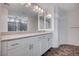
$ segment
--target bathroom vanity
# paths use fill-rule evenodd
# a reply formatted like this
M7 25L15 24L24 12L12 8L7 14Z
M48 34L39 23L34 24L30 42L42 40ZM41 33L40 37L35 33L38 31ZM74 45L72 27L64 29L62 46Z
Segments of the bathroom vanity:
M23 34L9 35L5 35L1 37L1 51L2 51L1 55L4 56L40 56L46 52L46 51L52 47L52 33L50 32L39 32L37 33L33 33Z

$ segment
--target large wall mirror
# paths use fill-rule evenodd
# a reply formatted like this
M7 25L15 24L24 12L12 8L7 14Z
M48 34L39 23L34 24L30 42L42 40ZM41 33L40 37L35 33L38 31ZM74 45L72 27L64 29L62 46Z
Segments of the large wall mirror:
M14 4L10 4L10 6L8 6L7 10L8 8L8 31L11 32L33 32L32 28L33 30L35 26L34 24L36 24L34 22L37 14L34 12L33 11L31 8L27 8L23 5L19 4L21 3L18 3ZM35 17L35 18L34 19L34 17ZM32 19L32 20L31 21L31 19ZM30 31L30 29L31 29L31 30Z
M48 18L48 17L42 15L38 15L38 31L51 31L52 26L51 28L51 22L52 18Z
M15 31L19 32L22 31L20 32L24 31L31 32L35 32L39 31L44 30L44 31L48 29L48 30L51 29L51 21L49 20L52 20L45 17L47 16L43 15L45 13L45 9L44 11L43 8L39 7L38 4L34 4L33 6L33 3L30 7L29 5L29 8L24 5L23 5L19 3L13 3L15 4L10 4L7 6L6 7L4 3L3 6L5 6L1 8L2 12L1 16L3 17L0 18L1 22L0 24L2 28L1 27L0 32L17 32ZM36 8L30 8L33 7L37 6L40 8L41 8L41 12L38 8L39 11L38 12L33 10ZM3 15L5 16L2 16Z

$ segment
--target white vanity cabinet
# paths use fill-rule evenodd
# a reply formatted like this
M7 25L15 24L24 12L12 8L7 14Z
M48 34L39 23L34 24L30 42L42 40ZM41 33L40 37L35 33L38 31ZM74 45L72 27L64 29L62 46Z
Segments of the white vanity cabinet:
M48 34L47 36L48 42L48 49L52 47L52 34Z
M26 48L26 38L21 38L23 39L17 39L9 41L6 41L2 42L2 55L9 56L24 56L29 54L27 54L28 52L28 48Z
M43 54L49 49L52 47L52 35L48 34L44 35L41 37L42 42L41 40L41 53L43 53Z
M40 48L41 50L39 38L38 36L34 36L36 37L32 37L28 38L29 48L29 53L30 51L29 56L39 56L40 54ZM27 41L27 40L26 39L26 41ZM27 46L27 45L26 44L26 46Z
M40 56L46 52L51 46L52 48L52 43L51 45L52 41L51 42L52 38L51 38L50 34L42 34L44 35L39 35L30 37L20 38L8 41L2 41L2 55L5 56Z
M48 45L46 35L43 35L41 38L42 42L41 40L41 53L45 53L47 50Z

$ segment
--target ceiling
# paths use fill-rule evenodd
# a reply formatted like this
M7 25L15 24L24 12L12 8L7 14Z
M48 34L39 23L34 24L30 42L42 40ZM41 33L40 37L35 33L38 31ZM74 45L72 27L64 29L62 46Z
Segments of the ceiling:
M52 12L54 8L54 4L52 3L41 3L37 4L39 5L45 10L52 14L54 13Z
M5 6L9 9L8 10L9 15L13 15L24 16L35 16L37 14L34 12L29 8L27 8L19 3L10 3L9 6Z
M57 6L66 11L70 11L75 9L79 9L79 4L77 3L38 3L39 6L42 7L42 8L50 13L54 13L52 12L54 8L54 6ZM19 3L9 3L11 4L7 7L9 11L9 14L17 15L22 16L27 16L25 15L30 16L35 16L37 14L34 12L29 8L24 7L24 6Z
M79 8L79 4L77 3L63 3L59 4L54 4L60 7L61 8L66 11L70 11L76 9L78 9Z
M57 6L66 11L75 10L73 9L78 9L79 8L79 4L77 3L40 3L38 4L44 8L49 9L47 10L52 11L53 7L53 6Z

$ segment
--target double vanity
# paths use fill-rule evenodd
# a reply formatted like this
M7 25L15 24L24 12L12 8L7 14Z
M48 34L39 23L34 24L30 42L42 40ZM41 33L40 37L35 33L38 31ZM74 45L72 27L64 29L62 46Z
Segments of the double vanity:
M46 51L52 47L52 33L50 32L38 32L34 33L30 33L24 34L26 33L22 34L16 34L2 35L1 38L1 55L4 56L39 56L43 55Z
M0 22L1 20L0 25L0 55L3 56L39 56L43 55L46 51L52 47L52 34L54 27L54 23L52 15L52 13L50 18L49 16L48 18L48 14L49 14L51 14L44 11L45 13L39 13L35 12L30 8L27 7L27 8L23 5L19 3L15 4L15 3L13 4L8 4L11 6L7 6L4 4L3 3L0 7ZM31 6L28 7L34 7L39 6L38 4L34 3L33 2ZM26 3L27 5L29 4L27 3Z

